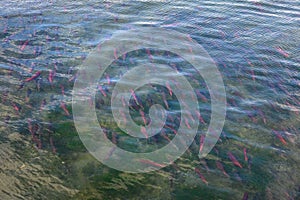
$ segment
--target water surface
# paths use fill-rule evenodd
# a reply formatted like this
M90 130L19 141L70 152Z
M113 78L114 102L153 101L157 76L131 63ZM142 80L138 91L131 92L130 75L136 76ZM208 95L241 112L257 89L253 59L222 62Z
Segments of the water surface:
M245 1L165 1L161 2L129 1L116 2L86 1L14 1L2 0L0 4L0 85L1 99L0 104L1 132L0 199L212 199L300 199L299 147L300 111L300 64L300 4L296 1L289 2L277 0ZM144 26L161 27L187 34L205 48L216 63L222 75L226 89L227 101L227 115L222 136L213 151L204 159L199 160L197 156L199 148L199 136L186 154L173 165L159 171L148 174L132 174L115 171L104 166L89 155L78 138L72 119L71 102L71 92L78 68L92 49L118 31ZM134 151L150 151L154 144L158 148L168 143L163 135L149 141L137 141L123 136L112 121L109 104L111 85L105 84L109 96L105 99L99 91L96 102L97 114L101 125L108 129L109 137L113 140L113 132L118 135L117 141L122 148ZM148 55L144 49L127 54L126 59L121 58L113 64L108 72L113 80L117 81L120 74L140 63L148 62ZM210 97L204 82L200 76L196 76L198 83L192 83L201 94L198 98L203 119L206 123L199 128L199 134L204 132L210 119ZM150 50L158 63L177 65L186 76L193 73L192 66L172 53ZM145 87L153 101L163 105L163 98L150 88ZM177 99L166 96L176 119ZM233 164L228 156L228 152L232 153L243 167L241 168ZM32 81L23 82L39 71L40 75ZM61 108L64 103L70 115ZM202 178L195 172L195 167L200 171ZM53 72L53 83L48 77ZM246 148L248 160L243 155ZM139 115L132 110L132 116ZM173 120L170 125L177 125Z

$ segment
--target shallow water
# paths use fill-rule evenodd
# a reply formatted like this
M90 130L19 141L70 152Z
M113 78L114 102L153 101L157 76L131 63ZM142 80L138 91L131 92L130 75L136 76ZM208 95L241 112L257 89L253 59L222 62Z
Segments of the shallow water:
M1 145L0 192L1 199L64 199L68 197L75 199L250 199L300 199L299 147L300 113L300 51L300 2L272 1L165 1L161 2L127 1L110 3L94 1L11 1L5 0L0 2L0 51L1 133L0 137ZM72 120L71 94L78 67L94 48L120 30L126 30L144 26L160 27L185 33L204 47L216 63L224 81L227 99L227 115L222 135L216 146L205 159L198 159L199 135L184 156L170 166L148 174L132 174L115 171L104 166L89 155L79 139ZM161 135L152 140L135 140L120 133L116 123L112 122L110 103L111 91L120 74L140 63L147 62L148 54L143 50L128 53L126 59L119 57L119 61L113 63L109 72L113 85L104 84L108 97L98 92L96 96L97 115L101 125L108 130L109 138L113 139L113 133L118 134L117 141L122 148L133 151L151 151L153 147L159 148L167 143L166 138ZM198 83L192 83L202 94L198 97L201 113L205 122L199 129L199 134L207 129L211 111L210 96L203 80L200 76L196 76ZM176 64L187 77L194 72L191 66L174 54L155 50L150 50L156 62L164 64ZM164 105L162 97L149 87L144 87L154 102ZM167 95L168 102L173 111L173 118L176 118L178 107L176 98ZM228 152L232 152L243 168L236 167L229 159ZM132 108L131 113L137 123L143 123ZM32 81L23 82L39 71L40 75ZM70 116L61 107L62 102L66 104ZM199 169L206 181L197 175L195 168ZM55 71L53 82L49 81L49 75ZM244 147L247 151L248 161L244 158ZM220 162L224 169L225 173L219 168ZM170 121L171 125L177 126L176 122ZM141 91L141 99L146 100Z

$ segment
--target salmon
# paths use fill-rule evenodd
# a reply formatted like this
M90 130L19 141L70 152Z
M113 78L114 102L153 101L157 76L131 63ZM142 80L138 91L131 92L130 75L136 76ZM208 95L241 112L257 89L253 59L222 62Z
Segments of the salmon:
M66 107L65 103L63 102L61 102L61 105L60 105L63 110L68 117L70 114Z
M173 92L170 86L169 82L166 82L166 86L169 92L170 96L172 96Z
M166 166L166 165L161 164L153 161L144 159L140 159L139 162L142 162L140 163L151 165L155 167L162 168Z
M220 161L216 161L216 165L218 169L220 169L225 176L229 177L229 176L226 172L221 162Z
M204 144L205 136L206 135L201 134L200 139L200 145L199 152L202 152Z
M237 167L244 168L242 166L231 152L228 152L228 156L234 165L239 166Z
M184 118L185 120L185 125L189 128L187 129L191 129L191 127L187 119L188 118Z
M136 103L137 105L138 103L138 101L135 93L133 89L130 89L131 93L132 97L133 95L134 100Z
M32 77L25 79L25 82L29 82L35 79L41 75L41 71L37 71Z
M202 124L206 124L199 111L197 109L196 112L198 119Z
M22 51L25 49L29 42L27 39L20 48L21 52Z
M54 74L53 70L50 70L49 73L48 77L48 81L51 83L53 83L53 80Z
M276 131L273 131L277 137L282 143L282 144L287 145L287 143L284 139L281 134Z
M141 132L147 139L149 137L147 133L146 128L143 126L141 126Z
M244 155L244 159L247 163L248 162L247 149L245 147L243 150Z
M202 181L206 184L208 184L208 182L205 178L201 173L199 169L195 168L195 171Z
M117 49L115 47L114 52L114 57L117 61L118 58L117 53Z
M162 97L165 105L167 109L169 109L168 102L167 104L166 96L164 92L162 92Z
M99 84L98 88L104 97L108 96L107 95L102 86L100 85Z
M243 196L243 199L241 200L248 200L248 192L245 192Z
M106 77L108 85L110 85L111 81L109 75L107 73Z
M289 54L281 48L280 47L276 47L276 50L282 55L287 58L289 57Z
M154 60L153 59L153 58L149 49L146 49L146 52L150 61Z
M144 123L144 125L147 125L147 120L146 120L144 112L140 109L139 111Z

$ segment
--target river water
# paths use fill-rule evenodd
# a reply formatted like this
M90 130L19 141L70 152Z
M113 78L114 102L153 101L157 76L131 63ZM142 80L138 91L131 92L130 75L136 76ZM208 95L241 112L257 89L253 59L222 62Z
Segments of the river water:
M0 4L0 106L1 142L0 199L198 199L300 199L300 114L300 3L296 1L270 0L212 1L125 1L54 1L2 0ZM127 30L146 26L163 28L187 34L207 51L215 62L222 76L226 90L227 104L227 113L224 128L218 143L208 156L200 160L197 156L199 148L199 136L187 152L174 164L158 171L145 174L131 174L110 169L97 161L88 153L78 138L73 122L71 104L73 86L79 66L94 48L120 30ZM210 96L203 80L199 77L200 85L199 102L206 128L210 118ZM147 54L142 50L129 53L126 59L113 64L112 69L126 69L145 61ZM173 63L184 66L182 72L189 71L188 65L174 55L152 50L152 54L163 63ZM107 117L109 100L101 97L96 102L96 106L102 106L97 114L99 119ZM132 151L146 151L141 142L135 146L127 143L120 135L119 140L125 142L122 147ZM106 120L102 125L115 130L115 124L110 125ZM241 167L231 161L230 152L237 160ZM163 138L159 137L152 141L159 146ZM151 97L155 101L159 95Z

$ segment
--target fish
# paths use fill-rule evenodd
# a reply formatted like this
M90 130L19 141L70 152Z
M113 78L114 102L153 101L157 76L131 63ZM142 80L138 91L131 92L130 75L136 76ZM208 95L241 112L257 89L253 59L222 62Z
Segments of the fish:
M174 122L174 116L173 118L172 114L167 114L167 120L170 122Z
M220 161L216 161L216 165L218 169L220 169L225 176L229 177L229 176L226 172L221 162Z
M265 191L265 195L267 200L273 200L273 198L274 200L273 195L271 190L268 186Z
M55 155L56 153L56 149L54 145L52 135L50 138L50 145L52 149L52 151Z
M61 89L61 92L63 96L65 95L64 86L62 85L60 85Z
M143 107L141 98L138 96L136 96L138 103L139 107L144 110L144 107Z
M37 138L36 133L38 128L37 127L38 125L37 124L33 125L31 123L31 119L28 119L28 128L32 136L32 141L36 143L37 143Z
M38 91L40 91L42 82L42 79L36 79L36 87Z
M173 92L168 81L166 82L166 86L169 92L169 95L172 96Z
M33 73L31 72L36 68L36 64L33 62L32 61L31 66L28 71L29 73Z
M89 107L92 108L93 108L93 104L94 106L92 97L89 97L88 101L89 103Z
M245 192L243 196L243 199L241 200L248 200L248 192Z
M264 124L266 124L267 123L266 118L262 110L260 108L258 111L263 120Z
M112 143L117 144L117 134L113 132L112 135Z
M200 139L200 143L199 152L202 152L204 145L205 135L201 134Z
M217 155L218 157L219 155L219 149L218 151L217 147L214 147L213 149Z
M188 118L184 118L185 120L185 125L189 128L187 129L191 129L191 127L187 119Z
M21 108L21 107L14 103L12 103L12 105L15 111L20 112Z
M251 75L253 81L255 81L255 75L253 69L252 69L254 66L251 61L246 58L247 62L250 66L251 67L250 71Z
M220 30L219 31L223 40L224 38L225 40L226 34L224 31Z
M106 156L105 159L106 160L112 156L113 152L117 149L115 145L114 147L112 147Z
M100 52L101 52L101 44L97 45L97 51Z
M199 97L200 98L202 102L208 102L208 100L199 90L195 90L196 92L197 97Z
M58 70L57 64L54 64L54 68L55 70L54 71ZM72 67L71 67L69 68L74 68ZM68 68L68 70L69 70L69 69Z
M107 95L102 86L100 85L99 84L98 88L104 97L108 96Z
M46 99L43 99L41 103L40 109L42 110L47 103Z
M206 123L202 117L199 111L198 110L194 111L196 112L198 119L202 124L206 124Z
M202 165L204 165L205 168L208 173L209 173L210 169L208 166L207 162L205 161L207 160L204 160L200 161Z
M141 133L146 137L144 138L148 138L149 137L147 133L146 128L143 126L141 126Z
M226 133L227 132L222 131L221 134L222 137L224 137L224 139L228 139L228 137Z
M195 119L193 118L192 113L188 110L186 110L188 116L191 120L191 121L195 122Z
M290 110L294 112L298 115L299 115L299 111L298 108L293 105L292 105L287 101L285 101L286 106L288 106Z
M282 55L287 58L289 57L289 54L280 47L275 47L278 52Z
M241 168L244 168L242 166L231 152L228 152L228 156L230 160L231 160L233 164Z
M192 55L193 54L193 50L191 46L189 46L189 51ZM192 57L192 60L194 60L194 57Z
M123 122L121 123L125 123L123 124L126 125L127 121L125 113L121 110L120 109L120 114L121 114L123 118ZM119 122L120 124L121 122L121 121Z
M32 77L25 79L25 82L29 82L35 79L41 75L41 71L37 71Z
M123 107L126 107L127 104L126 104L124 96L122 96L121 99Z
M276 84L278 88L279 88L286 94L290 96L291 96L290 92L286 91L288 90L281 84L279 83L277 84Z
M60 106L63 110L68 117L70 114L66 107L66 104L63 102L61 102Z
M27 39L20 48L21 52L22 51L25 49L29 42Z
M141 163L151 165L155 167L162 168L166 166L166 165L161 164L150 160L144 159L139 159L139 163L140 161Z
M147 121L145 117L145 113L140 109L139 111L145 125L147 125Z
M28 125L28 129L31 134L33 135L34 133L33 132L33 128L31 123L31 119L28 119L27 121Z
M244 155L244 159L247 163L248 162L247 149L245 147L243 150Z
M123 61L125 61L127 54L125 52L122 56Z
M137 105L141 106L134 91L133 89L130 89L131 93L132 97L133 95L134 101L135 101Z
M173 144L172 145L176 150L180 150L178 148L167 135L165 132L161 134L163 138L164 137L169 143L169 144Z
M67 80L70 82L73 81L78 77L78 73L75 74Z
M282 144L287 145L287 143L279 132L273 130L274 133L277 137L282 143Z
M174 134L177 134L177 131L172 127L168 125L165 125L166 128L168 128L172 130Z
M187 35L188 40L191 42L193 42L193 40L190 35Z
M167 104L166 96L164 92L162 92L162 97L165 105L167 109L169 109L168 102Z
M154 60L153 59L153 58L149 49L146 49L146 52L150 61Z
M285 191L284 193L286 197L286 199L290 200L294 200L293 196L292 198L291 195L287 192Z
M208 182L205 178L201 173L199 169L197 168L195 168L195 171L202 181L207 185L208 185Z
M253 161L252 163L252 158L250 157L248 157L248 163L247 161L248 167L248 169L251 170L251 168Z
M114 57L116 61L118 58L117 53L117 49L115 47L114 52Z
M55 73L52 69L51 71L50 69L48 77L48 81L52 84L53 82L53 78Z
M108 74L106 74L106 77L108 85L110 85L111 81L110 78Z
M251 68L251 72L250 70L251 74L252 80L255 81L255 74L253 70Z

